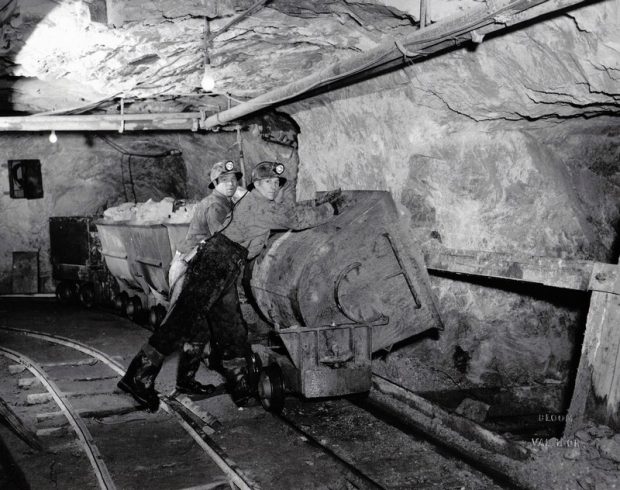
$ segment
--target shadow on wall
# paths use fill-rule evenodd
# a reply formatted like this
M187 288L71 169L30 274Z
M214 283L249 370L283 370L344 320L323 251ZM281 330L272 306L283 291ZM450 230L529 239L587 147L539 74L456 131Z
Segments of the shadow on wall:
M12 76L14 66L18 66L21 62L18 58L22 47L26 45L29 39L36 30L39 24L55 9L59 7L59 3L51 0L35 2L25 2L18 0L0 0L0 29L2 33L3 53L0 64L3 75L0 79L0 116L11 116L25 113L24 108L14 103L14 97L18 84L25 81L36 83L36 80ZM93 19L101 19L101 5L105 10L105 1L95 0L91 3L87 3ZM19 36L15 35L19 29Z
M123 195L126 202L143 202L151 199L157 202L165 197L173 197L177 199L187 199L187 171L182 150L176 146L167 145L158 141L157 135L153 135L148 140L141 135L135 138L129 145L122 146L112 141L107 137L100 138L114 148L119 153Z

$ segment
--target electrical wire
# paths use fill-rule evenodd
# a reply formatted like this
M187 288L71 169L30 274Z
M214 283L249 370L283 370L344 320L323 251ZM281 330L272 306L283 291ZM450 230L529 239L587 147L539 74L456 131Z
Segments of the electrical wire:
M131 163L131 159L132 155L130 153L128 156L128 170L131 187L132 192L134 197L134 203L138 203L136 194L134 181L132 173Z
M149 154L145 153L139 153L130 151L125 149L116 143L110 140L104 136L97 135L100 139L113 148L117 151L124 155L141 157L146 158L160 158L173 155L181 155L182 151L177 148L173 148L162 152Z

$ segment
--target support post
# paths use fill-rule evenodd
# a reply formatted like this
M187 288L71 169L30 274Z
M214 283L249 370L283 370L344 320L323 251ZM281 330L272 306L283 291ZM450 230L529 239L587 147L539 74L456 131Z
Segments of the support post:
M428 24L427 19L427 12L428 4L429 0L421 0L420 3L420 29L425 27Z
M620 265L617 265L614 271L597 270L593 272L589 288L592 292L584 337L574 390L566 419L565 436L571 436L583 426L588 418L600 423L608 425L616 430L620 429L620 291L618 287L620 280Z

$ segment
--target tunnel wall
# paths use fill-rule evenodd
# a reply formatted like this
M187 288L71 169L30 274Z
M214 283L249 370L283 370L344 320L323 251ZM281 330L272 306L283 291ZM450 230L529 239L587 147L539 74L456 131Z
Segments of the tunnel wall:
M603 110L594 117L584 117L585 106L563 100L566 93L576 94L596 81L582 82L564 62L575 53L608 49L584 28L585 20L605 12L610 4L570 17L566 16L488 41L474 51L463 50L291 105L285 108L300 126L300 167L298 199L310 198L315 191L334 188L391 190L398 205L403 224L411 228L424 248L445 247L617 262L618 255L618 229L620 193L619 120ZM578 356L588 302L588 296L544 288L518 287L505 283L468 283L434 276L433 284L446 328L439 341L427 339L401 346L374 364L376 369L420 392L512 387L523 396L523 387L542 389L541 403L554 410L563 410ZM524 87L547 86L547 102L542 102Z

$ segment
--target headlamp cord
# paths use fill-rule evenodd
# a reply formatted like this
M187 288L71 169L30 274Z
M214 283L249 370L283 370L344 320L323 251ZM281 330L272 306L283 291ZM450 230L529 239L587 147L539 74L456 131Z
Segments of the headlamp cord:
M230 224L232 223L234 215L234 209L249 192L248 190L236 203L234 203L232 208L231 209L230 214L230 218L224 227L216 233L223 233Z

